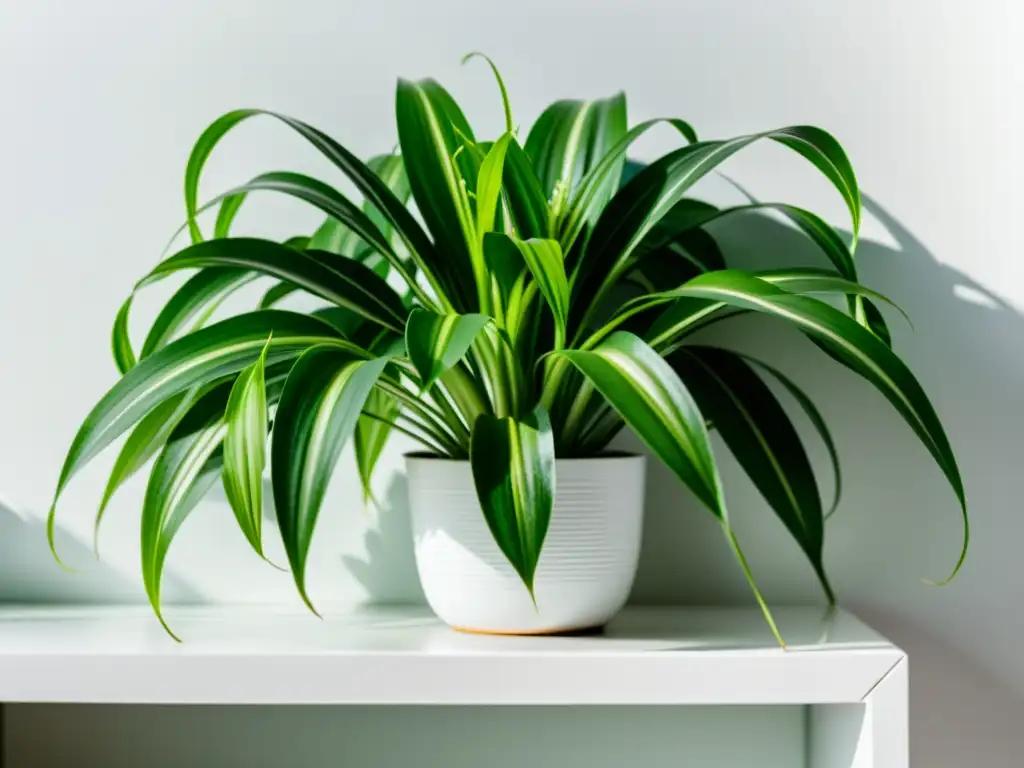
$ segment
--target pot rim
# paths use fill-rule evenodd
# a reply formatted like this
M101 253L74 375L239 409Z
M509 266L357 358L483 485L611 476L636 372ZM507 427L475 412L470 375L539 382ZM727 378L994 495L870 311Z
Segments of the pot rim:
M586 463L620 461L637 461L644 462L647 457L643 454L624 451L606 451L593 456L585 457L556 458L556 464L571 463ZM463 464L470 464L469 459L460 459L437 455L426 451L410 451L402 455L406 463L411 462Z

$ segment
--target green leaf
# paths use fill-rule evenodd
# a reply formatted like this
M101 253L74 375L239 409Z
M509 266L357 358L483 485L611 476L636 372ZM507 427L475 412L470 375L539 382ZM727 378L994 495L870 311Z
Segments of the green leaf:
M477 314L463 315L451 314L443 315L420 308L412 310L406 325L405 338L408 357L416 368L422 381L422 389L426 390L445 372L454 366L466 355L477 336L490 321L488 317Z
M836 602L823 565L824 530L822 505L812 467L798 434L785 411L771 391L744 360L734 353L720 349L692 346L678 350L668 360L695 400L701 412L712 424L749 477L806 554L831 604Z
M569 252L586 226L595 224L607 203L623 183L627 151L631 145L651 128L661 123L671 125L692 144L697 142L697 135L691 126L683 120L668 118L660 118L646 121L629 130L589 169L568 206L560 233L560 241L565 251ZM644 167L634 163L630 170L629 180Z
M391 225L407 247L414 262L443 300L451 284L446 281L445 263L441 261L433 245L404 203L388 187L375 172L344 147L322 132L302 122L286 116L261 110L245 109L227 113L216 120L201 135L190 156L186 170L185 189L187 224L194 243L203 238L196 222L199 178L208 156L227 132L244 120L257 115L266 115L283 122L302 136L347 176L365 198Z
M546 199L540 183L527 155L515 139L510 139L507 149L503 173L503 186L514 224L514 230L520 238L544 238L549 236L548 208Z
M842 490L842 480L841 465L837 448L832 438L825 419L807 394L787 376L777 369L758 359L745 355L739 354L743 359L764 371L775 379L784 387L803 410L824 443L832 464L834 479L834 488L833 501L829 511L823 516L826 521L834 514L840 502Z
M905 420L928 450L948 480L961 506L964 524L963 546L957 563L947 581L956 575L965 558L969 539L969 524L965 493L956 461L942 425L924 391L909 369L882 340L843 313L817 299L792 294L752 275L733 271L708 273L697 277L673 293L685 299L702 299L778 317L794 324L835 360L862 376L885 396Z
M246 198L245 192L240 194L228 196L221 201L215 225L214 238L225 238L229 236L231 227L237 214Z
M473 426L470 450L470 460L477 493L486 521L497 544L518 574L534 600L534 576L550 521L556 484L554 440L546 411L539 407L524 421L480 415Z
M269 344L269 340L257 360L241 372L235 381L228 400L224 418L228 427L224 438L222 478L226 496L246 538L259 556L264 557L262 542L262 503L263 473L266 461L266 445L269 426L268 408L265 377L265 365Z
M503 233L489 232L484 235L484 246L485 262L490 273L495 279L507 303L510 295L521 277L525 274L526 266L523 255L512 238Z
M627 125L625 96L621 93L604 100L584 101L563 100L553 103L543 112L529 132L524 149L531 160L545 197L551 201L552 215L556 221L561 217L573 192L577 189L586 174L626 133ZM604 179L611 188L618 187L618 176L612 167Z
M479 237L483 238L485 234L494 230L495 215L502 189L502 177L506 154L512 136L506 132L490 148L480 168L476 190L477 198L477 216L476 231Z
M518 248L538 287L551 309L555 322L555 349L560 349L565 346L567 321L569 312L569 286L565 271L561 248L557 241L532 239L527 241L517 240L513 241Z
M306 592L305 579L306 560L315 525L332 472L342 449L354 431L361 412L375 383L389 361L388 357L366 360L346 350L333 347L321 346L310 349L299 358L290 374L276 412L271 447L271 470L278 523L295 582L302 599L315 612Z
M138 284L137 289L166 275L180 270L213 267L231 267L248 269L284 280L322 298L356 312L386 328L401 332L407 312L400 298L388 284L363 264L320 251L297 251L272 241L252 238L233 238L203 242L189 247L158 264L149 275Z
M626 332L616 332L591 351L565 350L557 354L567 359L587 377L643 442L694 494L718 519L771 628L778 639L782 642L773 618L757 587L738 542L730 526L717 466L710 443L704 417L693 397L668 363L638 337Z
M265 310L235 317L196 331L170 344L132 367L97 404L86 418L73 441L63 465L48 518L48 537L53 551L56 505L61 493L74 474L112 442L162 402L192 388L200 387L237 373L257 359L269 335L273 337L267 359L269 365L295 357L312 345L328 343L357 352L362 351L342 340L331 326L308 316L276 310Z
M115 318L112 333L112 351L119 373L124 374L136 364L136 357L130 339L128 321L133 298L131 296L122 303Z
M506 125L506 134L513 135L514 128L510 103L506 87L498 69L494 62L487 56L480 52L472 52L463 57L462 64L464 65L469 61L475 58L482 58L490 67L498 85L502 100Z
M573 277L574 295L602 297L634 263L637 249L647 236L694 184L738 151L760 139L769 138L797 148L819 168L832 167L844 156L832 138L799 128L787 128L721 141L696 143L669 153L641 171L616 194L600 216ZM847 200L851 189L856 190L856 181L851 172L840 179L826 173ZM586 304L580 302L571 326L581 327L589 313ZM859 193L856 194L857 206L850 206L855 231L860 222ZM821 139L820 147L809 140L816 137ZM794 136L804 137L799 142Z
M141 546L143 582L151 605L164 629L176 640L181 640L168 626L162 614L161 601L161 581L164 565L169 548L181 525L216 480L221 468L219 450L226 428L222 420L212 425L188 437L168 444L157 459L150 475L142 509Z
M444 89L434 81L411 82L400 79L396 96L396 115L399 139L413 196L420 214L435 239L439 253L444 255L446 280L456 292L450 299L461 302L455 305L476 307L478 302L474 278L480 278L482 266L473 255L478 249L473 209L468 196L477 177L477 171L454 157L464 142L474 140L468 125ZM465 159L471 153L461 152Z
M357 466L363 491L364 502L373 499L372 486L372 476L377 463L392 431L392 426L388 422L393 422L401 411L398 402L391 396L379 389L374 389L369 395L364 408L364 413L371 413L380 418L372 418L362 414L358 420L353 439Z
M207 317L211 303L215 306L229 294L258 277L242 269L215 267L200 270L181 286L162 309L153 324L143 345L140 356L145 358L164 346L201 313Z
M94 523L94 551L99 558L99 531L107 506L120 486L143 467L165 444L179 422L192 406L195 397L190 393L184 392L166 400L151 411L135 426L118 455L108 480Z

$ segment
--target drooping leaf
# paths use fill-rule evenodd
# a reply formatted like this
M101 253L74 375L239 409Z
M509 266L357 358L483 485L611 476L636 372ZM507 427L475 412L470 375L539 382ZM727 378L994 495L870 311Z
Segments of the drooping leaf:
M168 443L154 464L146 492L142 510L141 545L143 580L150 603L164 629L176 640L180 640L168 626L163 616L161 604L161 583L164 565L169 548L181 525L216 480L221 468L219 449L226 429L223 421L219 421L186 438Z
M363 490L364 502L373 499L372 478L375 468L391 434L392 428L388 422L394 422L400 411L399 403L391 396L379 389L374 389L370 394L364 407L364 413L372 413L377 419L362 414L357 423L353 439L357 468Z
M342 449L352 434L371 391L389 361L388 356L367 360L346 350L327 346L319 346L310 349L301 356L291 371L276 412L271 447L271 468L277 520L296 585L304 602L315 612L306 592L305 579L306 560L315 525L330 478Z
M388 284L363 264L319 251L297 251L275 242L253 238L232 238L203 242L189 247L160 263L139 283L138 288L174 272L186 269L217 267L244 268L284 280L322 298L356 312L386 328L401 332L407 312L400 298Z
M144 358L165 345L192 321L209 307L244 285L253 281L258 276L243 269L227 268L209 268L200 270L181 286L164 306L151 327L139 355Z
M203 386L240 371L257 359L269 335L273 335L267 358L268 366L297 356L304 350L315 344L332 344L358 354L362 351L343 340L331 326L311 317L278 310L264 310L231 318L194 332L168 345L131 368L97 404L86 418L73 441L63 465L48 517L48 537L53 551L56 505L60 495L73 475L112 442L162 402L190 389Z
M223 462L222 479L226 496L244 535L258 555L263 557L262 534L263 503L262 496L269 419L265 377L265 363L269 345L269 340L257 360L241 372L235 381L228 400L224 417L227 427L223 445Z
M823 517L827 521L836 510L841 499L842 489L842 480L841 465L837 448L822 414L808 395L790 378L774 367L758 359L746 355L740 354L743 359L765 372L779 382L789 393L802 409L819 435L829 455L833 470L834 482L833 500L828 512Z
M470 458L477 494L487 523L496 542L522 580L535 601L534 577L550 521L553 506L556 480L554 440L546 411L539 407L524 421L480 415L473 426L470 450Z
M113 356L119 372L123 375L136 364L136 357L130 339L128 322L133 298L131 296L122 303L116 316L112 331L112 348Z
M106 510L112 498L120 486L143 467L165 444L180 420L188 411L194 400L192 393L183 392L159 404L135 426L118 455L108 480L94 523L94 550L99 557L98 537L100 527Z
M681 378L703 414L713 425L746 473L807 556L831 604L835 601L823 564L824 529L822 504L812 467L799 436L785 411L771 391L743 359L727 350L689 345L675 352L667 361Z
M641 171L618 192L601 214L583 255L573 274L574 296L602 297L633 264L638 247L652 230L673 208L694 184L738 151L760 139L773 139L794 147L821 169L838 167L845 156L831 137L795 128L786 128L727 140L696 143L667 154ZM859 195L851 192L856 189L856 179L851 175L836 176L826 173L847 200L856 231L860 219ZM587 314L587 303L579 302L570 326L578 328ZM821 140L820 145L813 142L814 137Z
M883 341L842 312L817 299L793 294L749 274L731 271L708 273L695 278L675 292L680 298L706 300L774 316L794 324L830 356L874 385L898 411L928 450L948 480L961 506L964 523L964 535L961 553L950 577L956 574L966 555L969 537L966 497L956 461L941 423L923 389L909 369Z
M214 238L225 238L229 236L232 224L246 198L246 193L241 193L226 197L220 203L214 231Z
M247 109L227 113L216 120L203 132L193 149L186 168L185 189L187 224L194 243L203 239L196 220L199 182L202 170L209 155L225 134L241 122L256 115L270 116L288 125L311 144L346 175L365 198L390 224L406 246L414 263L444 300L451 286L445 267L431 242L406 206L388 187L375 172L344 147L322 132L298 120L268 111Z
M454 314L442 315L417 307L410 315L406 325L405 338L408 357L419 373L424 391L428 389L442 374L454 366L463 358L478 335L491 319L481 314L460 315Z
M654 454L665 464L718 519L763 612L777 639L783 643L773 618L757 586L729 522L717 466L710 443L704 417L693 397L668 363L637 336L617 331L592 350L565 350L557 354L567 359L582 372Z

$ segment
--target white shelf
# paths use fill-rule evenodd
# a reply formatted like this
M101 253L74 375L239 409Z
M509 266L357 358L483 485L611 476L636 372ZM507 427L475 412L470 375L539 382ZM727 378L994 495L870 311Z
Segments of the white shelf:
M818 704L862 701L904 658L904 653L848 613L838 612L829 617L821 609L780 609L776 613L788 649L778 648L757 610L689 608L626 609L601 635L566 637L497 637L460 634L444 627L423 608L375 609L321 620L308 614L265 607L169 608L169 619L185 643L173 643L145 607L16 607L0 607L0 702L255 704L319 703L326 704Z
M738 721L767 723L733 709L701 705L782 705L775 722L792 722L792 707L805 709L789 739L799 739L802 763L814 768L908 768L907 711L907 665L904 653L850 614L801 607L775 611L788 649L778 647L756 609L656 608L625 610L602 634L570 637L494 637L459 634L445 627L423 608L381 608L318 619L307 613L268 607L169 608L169 619L186 642L175 644L144 607L28 607L0 606L0 703L247 705L304 704L409 705L691 705L686 744L706 764L714 764L735 745L710 738L701 748L698 727L733 731ZM155 708L150 721L135 706L109 716L93 708L94 727L69 737L67 724L81 721L62 710L15 707L28 724L11 749L64 764L67 748L97 764L134 765L151 760L150 744L170 727L157 724L189 707ZM405 732L426 715L394 722L380 707L370 707L379 714L370 722L349 710L345 720L324 722L323 739L351 720L358 733L338 738L348 746L372 722ZM137 712L143 731L136 749L127 741L115 750L97 727ZM203 709L187 730L204 744L220 744L217 715L233 708ZM41 728L54 736L36 744L25 736ZM189 754L166 764L194 764L199 757ZM438 714L453 711L446 706L427 710ZM492 742L477 746L489 755Z

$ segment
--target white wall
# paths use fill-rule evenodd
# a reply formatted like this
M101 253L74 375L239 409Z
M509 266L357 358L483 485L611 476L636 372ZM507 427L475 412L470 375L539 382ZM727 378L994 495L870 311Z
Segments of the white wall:
M209 120L234 106L265 106L303 117L364 155L391 149L394 78L434 75L448 85L484 132L500 129L500 105L486 69L457 65L462 53L482 48L500 63L523 126L552 98L628 91L632 119L679 114L713 137L807 121L832 129L845 143L873 205L860 257L864 279L909 310L917 330L895 324L897 343L935 401L961 462L973 514L973 548L961 577L945 590L925 587L918 577L943 577L959 549L957 508L937 469L880 397L779 330L729 337L784 364L819 398L836 431L846 470L845 502L829 528L828 558L841 599L907 647L912 659L914 765L930 768L1019 765L1024 753L1024 671L1017 640L1024 632L1024 577L1017 560L1024 529L1018 490L1024 368L1024 268L1020 189L1024 10L1007 0L774 0L420 1L272 0L0 0L0 276L0 325L5 331L0 379L0 556L0 595L21 599L142 599L136 563L141 483L128 486L110 509L103 566L90 563L88 536L109 458L74 484L61 507L61 548L84 573L69 577L47 560L41 523L65 449L85 412L115 378L107 347L114 309L182 220L181 179L190 144ZM386 513L362 512L350 462L339 473L312 557L312 594L322 602L416 598L399 467L399 445L380 478ZM750 601L716 529L662 470L652 469L644 561L636 591L637 601ZM180 599L294 601L288 578L259 565L235 530L223 500L213 499L191 521L169 559L168 595ZM807 568L755 493L730 465L726 470L730 500L756 571L775 602L817 599ZM211 162L206 193L269 169L297 169L337 179L308 148L273 124L241 127ZM728 170L758 195L802 203L843 222L835 195L782 149L765 148L739 158ZM311 226L314 216L287 203L262 201L240 220L251 232L285 234ZM788 232L767 225L724 243L767 252L788 246ZM647 155L668 146L667 133L642 145ZM140 329L160 293L139 312Z

